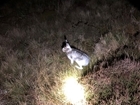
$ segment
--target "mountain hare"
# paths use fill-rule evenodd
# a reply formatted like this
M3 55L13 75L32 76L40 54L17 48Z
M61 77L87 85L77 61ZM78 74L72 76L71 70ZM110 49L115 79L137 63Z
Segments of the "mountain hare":
M83 66L87 66L89 64L90 60L89 56L87 54L80 50L75 48L71 47L66 38L67 37L63 37L65 38L65 40L62 45L62 51L66 53L67 56L70 60L72 65L74 62L74 61L79 65L74 66L79 69L83 69L82 65Z

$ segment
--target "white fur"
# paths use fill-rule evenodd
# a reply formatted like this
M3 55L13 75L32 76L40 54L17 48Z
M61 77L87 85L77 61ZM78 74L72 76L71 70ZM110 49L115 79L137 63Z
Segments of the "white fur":
M89 64L90 60L89 56L85 53L80 50L73 48L70 47L72 46L68 45L70 44L66 42L66 45L63 49L62 47L62 51L66 53L67 56L70 60L72 65L74 62L74 61L79 65L74 66L79 69L83 69L82 65L83 66L87 66Z

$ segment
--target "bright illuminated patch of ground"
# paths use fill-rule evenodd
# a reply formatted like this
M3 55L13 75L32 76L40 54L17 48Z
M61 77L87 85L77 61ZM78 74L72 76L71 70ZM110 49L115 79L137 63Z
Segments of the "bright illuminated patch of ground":
M78 82L76 78L72 77L68 77L67 79L66 77L63 87L63 91L66 98L68 102L72 103L74 105L85 105L86 99L85 101L84 91L84 87L80 84Z

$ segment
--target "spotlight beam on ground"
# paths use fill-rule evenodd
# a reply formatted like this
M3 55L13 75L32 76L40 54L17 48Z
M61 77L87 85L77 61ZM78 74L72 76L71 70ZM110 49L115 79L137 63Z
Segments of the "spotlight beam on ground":
M67 101L73 104L74 105L85 105L86 101L85 96L84 92L85 94L84 89L84 87L79 83L78 82L76 78L72 77L69 77L65 79L63 87L63 91Z

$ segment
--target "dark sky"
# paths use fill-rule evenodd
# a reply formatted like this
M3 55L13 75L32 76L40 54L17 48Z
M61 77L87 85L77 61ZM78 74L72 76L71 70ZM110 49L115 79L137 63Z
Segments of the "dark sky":
M10 0L0 0L0 6L1 6L8 2Z
M8 1L9 0L0 0L0 4L2 4Z
M138 9L140 10L140 5L139 0L128 0L130 3L132 5Z
M126 0L129 1L131 5L132 5L138 9L140 10L140 5L139 0ZM12 1L10 0L0 0L0 6L2 6L7 3L9 2L7 1ZM15 0L12 0L13 1Z

